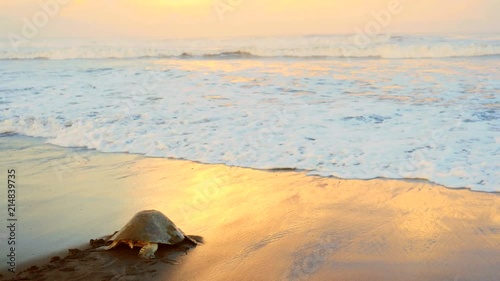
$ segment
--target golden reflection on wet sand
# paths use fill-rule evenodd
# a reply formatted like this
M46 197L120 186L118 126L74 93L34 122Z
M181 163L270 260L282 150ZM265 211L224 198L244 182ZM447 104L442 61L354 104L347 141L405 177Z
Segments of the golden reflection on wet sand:
M164 213L187 233L203 236L206 243L193 250L158 280L313 280L456 280L493 280L500 275L500 195L449 189L425 182L392 180L345 180L307 176L299 172L275 172L195 163L187 161L145 157L126 154L108 154L86 151L81 153L89 161L71 167L65 173L62 181L55 180L50 163L68 154L72 150L40 144L33 149L12 150L7 158L18 159L17 164L23 178L24 191L20 203L30 202L30 207L23 214L23 223L36 225L36 221L43 221L43 231L24 231L25 239L35 238L51 248L69 235L75 236L83 243L89 239L111 233L119 228L138 210L156 209ZM51 208L46 207L47 193L38 194L36 190L48 190L50 186ZM38 149L43 155L33 153ZM58 220L47 219L56 216Z

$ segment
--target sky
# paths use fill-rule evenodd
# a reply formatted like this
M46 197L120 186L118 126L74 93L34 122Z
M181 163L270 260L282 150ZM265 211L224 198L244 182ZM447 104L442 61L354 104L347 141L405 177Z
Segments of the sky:
M380 27L383 32L416 33L500 33L500 20L498 16L500 9L500 1L496 0L255 0L12 0L0 0L0 37L7 37L10 33L21 34L32 25L37 29L37 36L44 38L61 37L107 38L112 37L151 37L174 38L283 35L324 34L352 34L370 27L376 33Z

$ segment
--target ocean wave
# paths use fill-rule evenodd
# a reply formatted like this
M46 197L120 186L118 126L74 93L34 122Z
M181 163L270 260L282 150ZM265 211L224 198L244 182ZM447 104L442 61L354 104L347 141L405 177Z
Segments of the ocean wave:
M252 38L228 40L161 40L140 42L128 41L87 42L76 40L54 40L41 42L33 42L15 49L11 47L7 41L0 42L0 59L9 60L53 59L57 60L72 59L124 59L147 58L201 58L212 59L243 58L247 59L256 58L372 58L395 59L438 58L500 56L500 40L488 38L487 40L474 38L463 39L435 37L411 37L397 36L378 38L365 43L360 41L354 36L330 37L269 38L264 40Z
M402 61L353 60L347 63L340 60L291 61L279 60L268 63L249 61L243 64L221 61L202 63L187 60L169 62L123 60L116 63L104 60L88 61L81 60L10 63L0 64L1 99L0 133L14 133L45 138L52 144L68 147L85 147L105 152L130 152L155 157L179 158L208 163L216 163L261 169L278 168L292 168L323 176L364 179L379 177L388 178L413 178L426 179L450 187L500 192L499 173L496 158L499 152L499 110L498 83L495 76L498 65L496 60L445 60L422 63L408 60Z
M222 59L258 56L317 56L331 49L326 46L348 46L349 38L309 38L221 41L192 41L176 42L165 40L138 44L129 42L86 43L71 41L51 41L46 44L32 42L33 57L46 57L46 61L0 62L0 133L14 133L45 138L52 144L71 147L86 147L105 152L130 152L155 157L179 158L208 163L216 163L261 169L278 168L293 168L324 176L364 179L377 177L426 179L449 187L466 188L483 191L500 191L499 174L496 157L499 153L499 104L497 72L499 59L442 59L421 63L411 60L296 60L280 59L267 63L249 59L243 63L226 62ZM403 38L378 39L354 55L403 57L408 54L459 56L491 52L497 41L472 39ZM71 57L95 58L96 54L87 50L99 50L99 57L151 57L170 56L183 58L169 61L147 60L55 60ZM220 61L199 61L197 57Z

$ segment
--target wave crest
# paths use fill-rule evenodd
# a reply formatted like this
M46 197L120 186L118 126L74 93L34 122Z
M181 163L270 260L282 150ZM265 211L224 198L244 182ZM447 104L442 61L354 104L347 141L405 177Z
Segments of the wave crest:
M6 60L23 59L110 59L149 58L184 58L197 57L214 59L223 58L279 57L306 58L386 58L393 59L434 58L496 56L500 54L500 40L493 38L417 37L393 36L377 38L365 45L356 44L355 36L308 36L304 37L270 38L246 38L218 40L200 39L194 40L153 40L141 42L127 40L99 42L95 41L88 42L80 40L55 40L39 42L32 42L17 49L11 48L8 41L0 41L0 59Z

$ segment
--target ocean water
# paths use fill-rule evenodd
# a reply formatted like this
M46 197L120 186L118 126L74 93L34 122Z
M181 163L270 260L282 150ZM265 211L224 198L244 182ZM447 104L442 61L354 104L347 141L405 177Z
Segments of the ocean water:
M306 170L315 175L365 179L380 177L425 179L453 188L465 187L480 191L500 191L500 70L500 36L490 35L397 35L373 38L369 44L357 45L354 36L311 36L297 37L170 40L163 39L119 40L58 39L38 40L13 48L8 41L0 41L0 133L10 132L45 138L48 143L70 147L86 147L106 152L124 152L264 169L287 168Z

